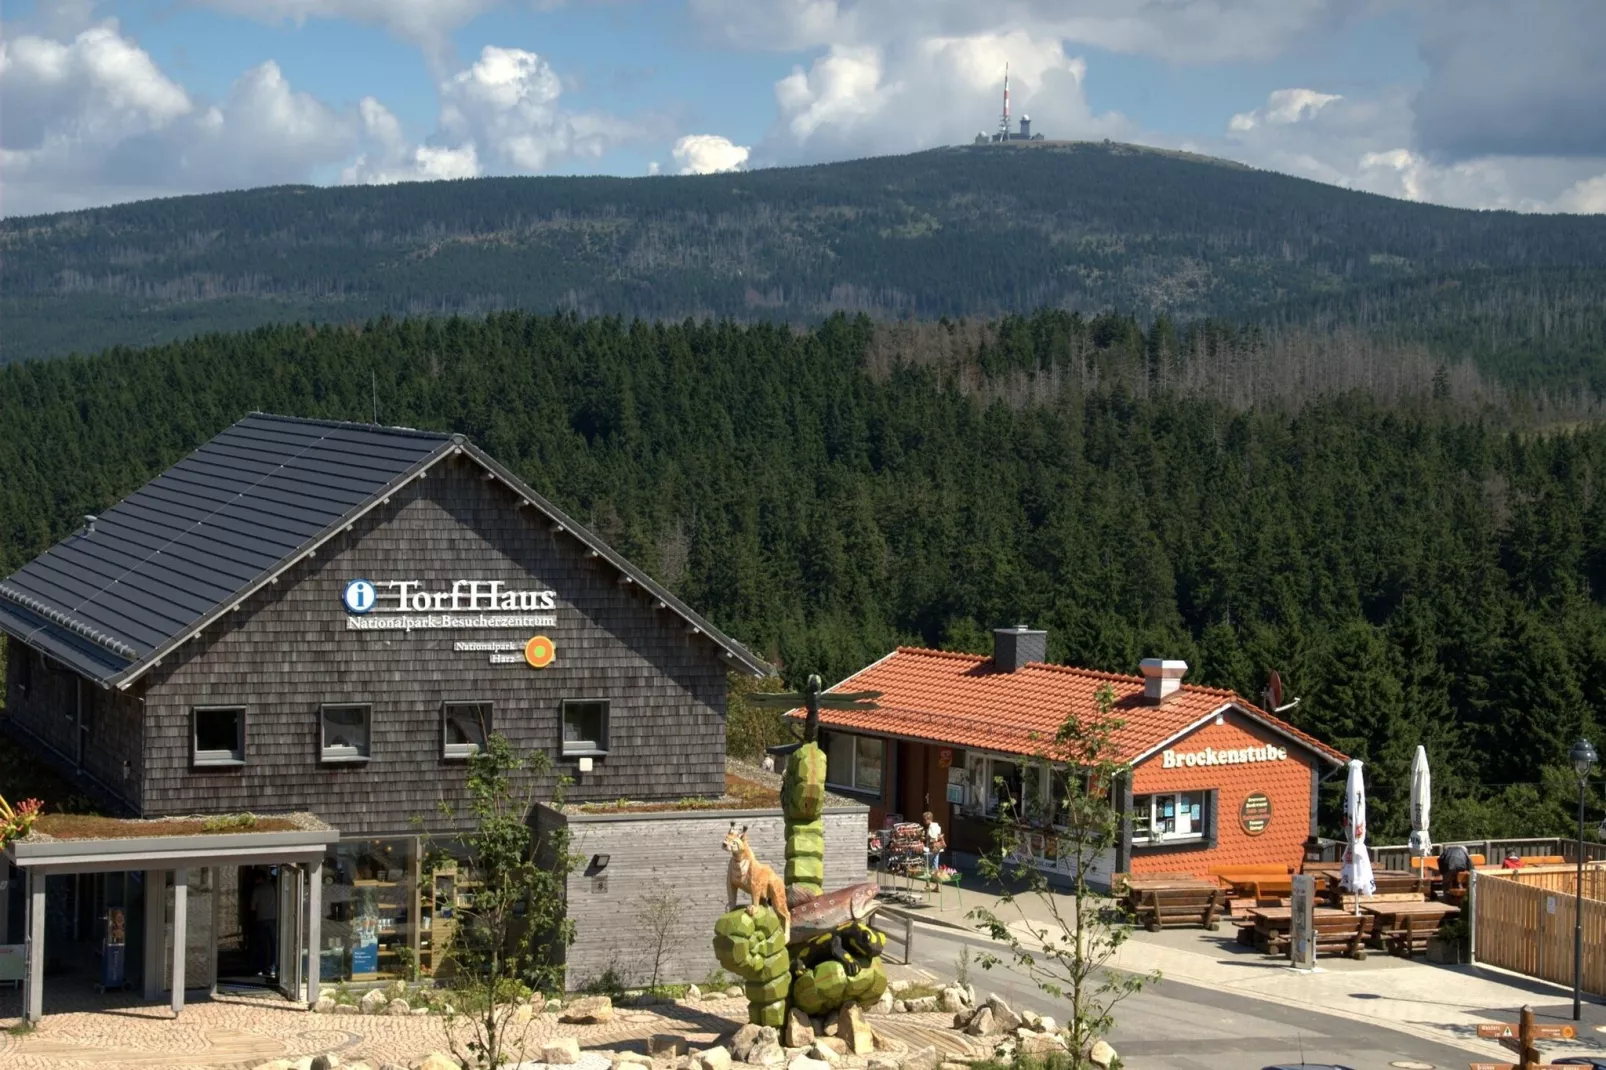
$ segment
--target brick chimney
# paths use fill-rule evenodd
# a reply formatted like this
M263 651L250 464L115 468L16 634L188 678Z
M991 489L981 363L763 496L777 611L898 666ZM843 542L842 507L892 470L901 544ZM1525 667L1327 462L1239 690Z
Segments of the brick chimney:
M1154 658L1141 660L1140 671L1145 683L1145 697L1147 701L1156 704L1162 703L1180 688L1183 677L1189 668L1185 661Z
M1018 624L1011 627L994 629L995 650L993 658L996 669L1005 672L1015 672L1030 662L1042 662L1046 660L1046 631L1030 629L1026 624Z

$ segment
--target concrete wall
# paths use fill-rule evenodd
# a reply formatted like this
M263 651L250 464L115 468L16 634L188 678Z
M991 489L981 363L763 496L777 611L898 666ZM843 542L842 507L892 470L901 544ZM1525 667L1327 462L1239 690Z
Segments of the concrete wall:
M576 941L568 951L568 986L576 989L613 966L627 985L642 986L651 979L653 934L640 918L644 898L666 891L676 897L680 907L670 940L670 950L660 982L696 982L719 967L712 951L713 924L726 908L725 874L729 856L721 847L732 820L748 827L748 837L758 858L784 873L784 820L778 810L737 812L720 811L611 815L569 815L573 852L583 857L582 868L569 878L569 912L576 925ZM831 890L867 880L868 808L845 807L826 811L826 888ZM611 855L607 867L595 876L585 875L590 859L597 854ZM560 818L543 807L540 818L548 827Z
M492 726L522 750L543 749L553 755L555 772L575 776L571 800L662 799L721 794L724 789L726 662L717 646L632 586L619 583L619 572L495 484L467 460L453 459L439 465L219 623L152 672L144 691L146 715L144 809L150 815L260 809L313 811L348 835L410 834L415 814L436 832L448 829L438 807L442 799L463 809L464 763L441 757L441 705L448 700L492 703ZM555 590L557 626L538 630L555 641L556 662L540 671L523 664L491 664L487 652L454 651L455 640L527 640L529 632L505 629L393 632L348 630L341 592L353 578L418 581L446 589L454 579L498 579L515 588ZM246 705L246 760L243 768L194 768L189 721L194 705ZM586 775L560 756L562 700L610 699L609 750ZM334 702L371 703L371 759L358 765L320 762L320 705Z

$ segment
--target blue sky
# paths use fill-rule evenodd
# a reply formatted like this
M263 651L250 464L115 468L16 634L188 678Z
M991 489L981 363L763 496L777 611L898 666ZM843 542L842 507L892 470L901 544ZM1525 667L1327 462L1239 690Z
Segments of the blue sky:
M1190 149L1373 192L1475 208L1606 211L1606 132L1589 116L1606 85L1584 42L1606 39L1606 3L1579 0L991 0L498 0L24 0L6 6L0 60L0 208L8 216L159 195L284 182L368 182L516 173L645 175L824 161L958 143L996 125L1004 60L1012 64L1014 109L1051 137L1114 139Z

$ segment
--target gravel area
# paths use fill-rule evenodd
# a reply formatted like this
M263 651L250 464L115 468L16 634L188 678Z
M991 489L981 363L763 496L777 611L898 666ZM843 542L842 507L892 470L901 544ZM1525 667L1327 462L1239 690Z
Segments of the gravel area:
M784 767L784 759L777 759L777 771L773 773L765 771L759 764L727 756L726 761L726 772L778 790L781 786ZM864 801L827 790L825 803L829 806L841 806L864 805Z

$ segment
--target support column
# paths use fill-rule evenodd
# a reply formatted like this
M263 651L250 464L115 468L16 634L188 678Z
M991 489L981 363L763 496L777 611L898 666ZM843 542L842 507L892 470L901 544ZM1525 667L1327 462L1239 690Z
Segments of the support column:
M166 892L167 870L145 870L144 875L144 908L143 999L147 1002L155 1002L159 1000L164 988L166 917Z
M176 868L173 872L174 892L174 918L173 927L171 1008L176 1018L184 1006L185 984L188 870Z
M16 872L12 868L8 859L0 856L0 944L9 944L9 936L10 932L9 923L10 881L16 879Z
M42 1006L45 927L45 875L36 868L27 869L27 882L28 901L26 919L26 985L24 1018L31 1023L36 1023L42 1018Z
M305 929L307 948L307 990L309 1007L317 1002L320 996L321 966L321 913L322 859L309 862L306 869L308 921Z

